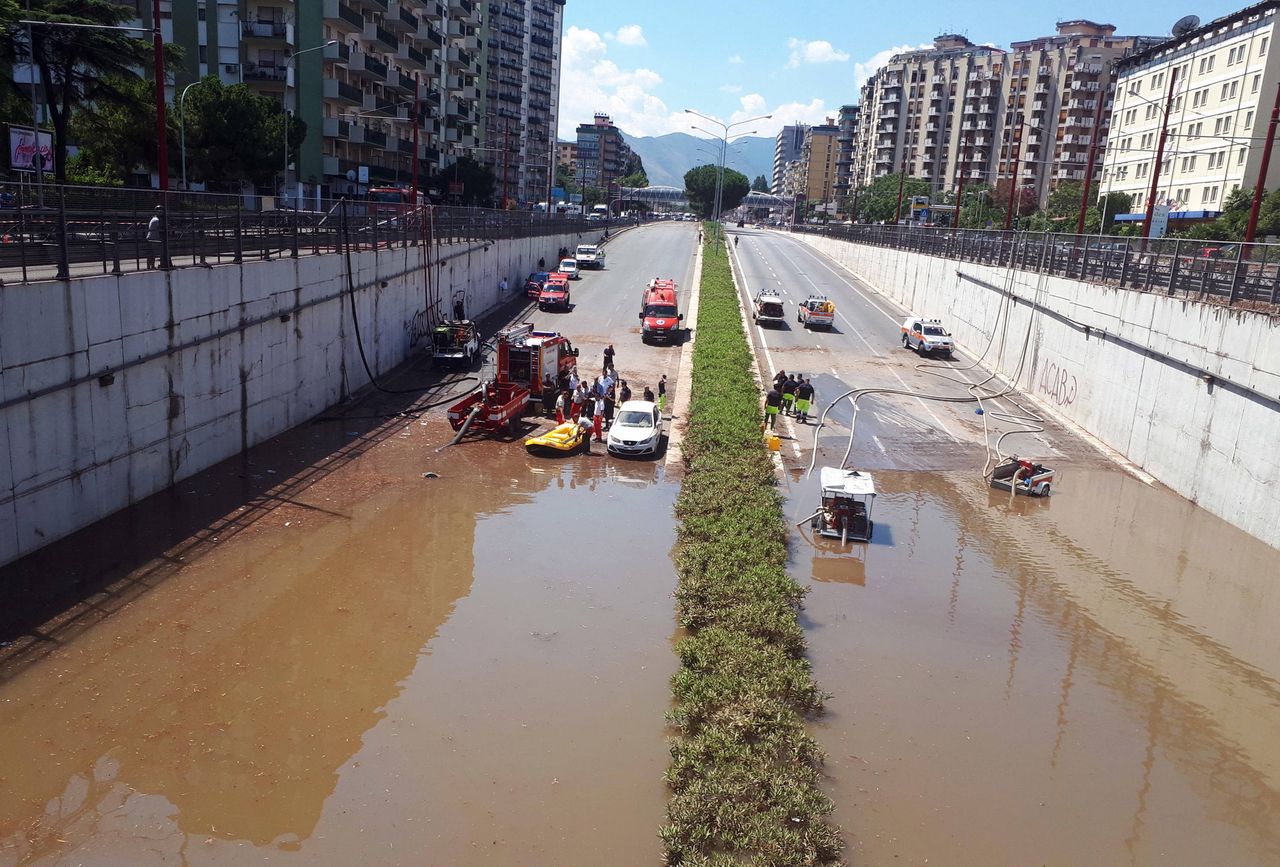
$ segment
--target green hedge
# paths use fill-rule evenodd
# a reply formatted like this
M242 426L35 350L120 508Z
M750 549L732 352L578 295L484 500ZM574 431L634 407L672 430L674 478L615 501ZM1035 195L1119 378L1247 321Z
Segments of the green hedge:
M681 667L671 681L676 705L670 716L677 733L671 743L672 762L665 777L673 793L666 824L660 831L669 865L829 865L841 863L841 834L827 819L833 805L820 789L822 753L805 728L806 717L821 710L823 695L812 678L796 611L805 591L786 574L787 534L772 461L761 439L759 389L752 377L754 362L746 340L730 268L722 246L707 244L704 254L689 421L682 447L687 471L677 506L678 619L690 634L676 646Z

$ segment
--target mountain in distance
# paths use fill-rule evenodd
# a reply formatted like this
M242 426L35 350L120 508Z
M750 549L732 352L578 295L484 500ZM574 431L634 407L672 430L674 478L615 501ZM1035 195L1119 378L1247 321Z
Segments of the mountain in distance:
M719 146L718 142L684 133L672 133L660 136L632 136L623 131L623 135L628 144L642 159L650 184L654 186L671 186L683 188L685 172L699 165L713 163ZM747 136L731 141L726 160L726 166L741 172L751 181L761 174L771 183L775 143L775 138Z

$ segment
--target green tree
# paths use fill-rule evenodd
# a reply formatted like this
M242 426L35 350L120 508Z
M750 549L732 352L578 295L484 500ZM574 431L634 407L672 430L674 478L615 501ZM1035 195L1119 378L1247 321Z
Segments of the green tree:
M770 186L764 175L758 175L753 181L751 185L751 190L759 192L770 192Z
M76 108L68 127L68 135L80 144L80 151L69 170L73 170L76 182L90 182L97 176L117 185L138 171L156 165L158 155L155 134L155 110L153 84L143 79L134 77L111 82L110 87L121 98ZM177 154L178 140L176 115L171 112L166 115L170 152Z
M959 227L964 228L974 228L1003 227L1004 208L1002 203L994 199L990 185L985 183L966 184L964 192L964 200L961 205Z
M624 187L635 188L644 188L649 186L649 182L646 174L642 167L640 170L621 178L618 183Z
M900 174L889 174L877 178L869 185L859 192L857 206L859 220L863 222L882 222L892 223L897 212ZM930 184L926 180L907 177L902 182L902 217L909 215L908 201L914 196L926 196L930 194Z
M715 165L702 165L689 170L684 176L685 189L691 206L697 214L705 218L712 216L718 171ZM749 180L743 173L726 167L723 177L721 196L721 205L724 212L735 208L747 194L750 188Z
M135 69L151 67L152 49L149 41L130 37L121 31L35 25L32 29L33 41L31 48L40 79L43 98L53 125L55 173L58 180L65 180L69 125L75 108L91 101L101 105L126 102L129 97L116 86L120 82L138 78ZM135 14L128 7L113 0L31 0L30 18L58 24L121 25ZM7 61L26 60L25 37L20 40L16 19L9 19L3 51Z
M295 116L286 116L277 103L242 84L224 86L216 75L209 75L190 91L184 102L189 179L203 182L214 187L225 185L235 189L243 179L260 186L269 185L281 169L284 157L282 140L287 119L290 152L296 154L306 136L306 123Z
M493 205L496 182L495 175L487 167L470 157L462 156L439 174L428 177L426 187L449 200L465 206L486 207ZM462 184L462 192L458 194L448 193L451 184Z

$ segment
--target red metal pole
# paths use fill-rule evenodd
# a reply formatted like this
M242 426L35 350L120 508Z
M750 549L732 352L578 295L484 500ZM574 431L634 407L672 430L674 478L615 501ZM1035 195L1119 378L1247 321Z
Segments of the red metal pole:
M412 111L413 137L413 152L411 164L412 168L411 203L411 210L416 210L419 185L419 129L420 125L419 80L418 74L414 72L414 95Z
M1085 173L1081 202L1078 214L1076 230L1077 235L1083 235L1091 187L1092 175L1095 166L1096 156L1101 127L1102 109L1107 94L1099 92L1098 102L1096 107L1090 145Z
M1254 241L1259 215L1260 206L1265 190L1265 186L1273 144L1280 115L1280 85L1278 85L1276 98L1268 127L1267 137L1264 145L1261 163L1255 187L1247 226L1244 241L1248 243Z
M906 168L907 163L905 153L906 145L904 141L904 155L901 166L900 174L900 178L894 224L897 225L900 223L901 211L901 206L903 197Z
M1161 171L1161 166L1168 134L1168 124L1173 102L1175 85L1177 77L1177 66L1171 69L1170 80L1163 116L1162 123L1152 175L1152 181L1146 207L1143 228L1144 245L1149 236Z
M163 38L161 28L160 0L153 0L153 41L154 69L156 96L156 129L158 153L158 168L159 190L168 191L168 167L166 107Z

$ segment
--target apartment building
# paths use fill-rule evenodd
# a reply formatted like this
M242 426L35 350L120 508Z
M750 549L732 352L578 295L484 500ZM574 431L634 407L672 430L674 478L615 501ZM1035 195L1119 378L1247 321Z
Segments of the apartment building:
M557 165L568 169L570 173L576 175L577 151L577 146L576 142L571 142L559 141L557 144Z
M859 105L842 105L839 110L837 122L839 130L836 140L837 150L834 189L834 197L842 213L848 210L848 200L850 196L853 170L854 155L859 119Z
M558 109L563 8L565 0L488 0L485 70L484 137L483 160L497 176L499 194L505 201L524 203L546 201L553 177Z
M1157 148L1171 85L1174 103L1167 119L1168 135L1155 204L1170 206L1172 220L1208 219L1217 216L1230 192L1238 187L1251 190L1257 182L1271 112L1280 84L1280 66L1275 45L1280 0L1269 0L1189 30L1165 42L1125 58L1117 66L1117 87L1110 140L1103 163L1102 191L1127 193L1133 197L1132 215L1120 215L1119 220L1142 220L1151 192ZM1270 165L1265 186L1272 189L1280 184L1280 152Z
M1010 50L974 44L955 33L938 37L931 48L895 55L877 74L861 106L868 143L853 167L853 183L868 183L876 177L904 170L911 176L929 179L936 193L954 190L962 173L967 182L995 183L1016 177L1018 186L1030 186L1042 203L1058 182L1082 179L1093 135L1105 137L1114 62L1158 43L1157 38L1115 36L1114 26L1078 19L1059 22L1055 34L1013 43Z
M783 127L776 137L771 188L773 195L788 195L784 190L786 185L788 165L800 159L808 125L798 123Z
M289 195L303 201L314 196L359 193L373 185L411 183L414 152L412 107L416 90L420 106L418 155L420 181L463 155L475 155L481 143L482 16L477 0L209 0L172 3L173 38L193 62L176 78L179 88L208 74L216 74L226 83L242 82L283 105L307 122L307 137L294 157L287 183Z
M608 114L596 113L592 123L580 124L577 128L577 158L576 181L582 189L592 188L607 189L609 185L625 175L626 165L632 153L620 129L614 125Z
M809 127L806 133L800 161L803 167L803 194L809 205L826 205L834 202L839 145L837 141L840 131L833 118L828 118L826 123Z

